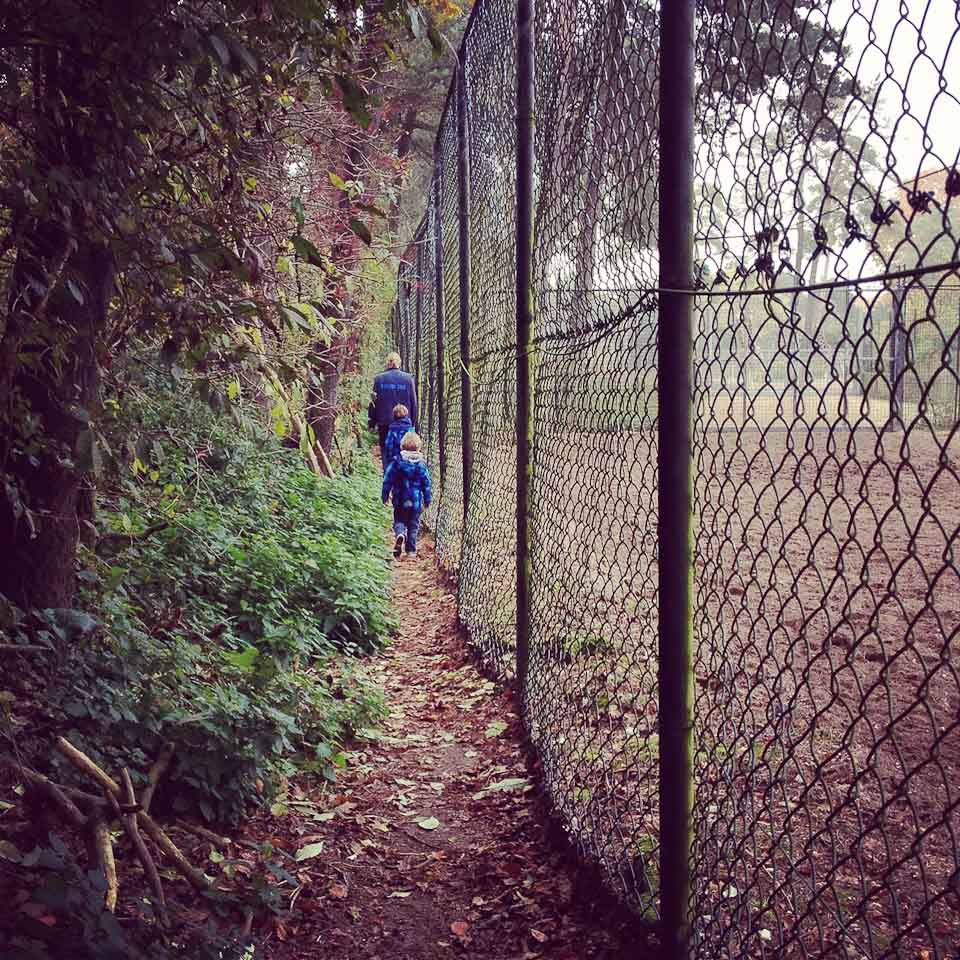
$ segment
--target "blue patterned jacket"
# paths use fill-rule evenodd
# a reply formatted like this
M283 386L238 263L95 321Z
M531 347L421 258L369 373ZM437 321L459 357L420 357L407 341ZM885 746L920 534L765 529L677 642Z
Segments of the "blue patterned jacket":
M385 448L382 454L384 464L389 464L396 460L401 454L401 443L403 436L414 428L409 417L405 417L390 423L385 440Z
M385 504L392 494L394 508L405 507L418 513L430 505L432 500L432 486L429 471L421 454L416 451L402 451L400 457L389 464L384 476L382 488L382 498Z

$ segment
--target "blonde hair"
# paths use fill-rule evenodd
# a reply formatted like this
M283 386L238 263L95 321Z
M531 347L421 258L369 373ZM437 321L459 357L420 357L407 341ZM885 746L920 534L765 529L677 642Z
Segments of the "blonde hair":
M401 356L396 352L389 352L386 357L386 365L388 368L395 369L399 368L401 363Z
M401 449L409 451L419 451L422 446L422 439L413 431L408 431L403 437L401 441Z
M392 415L394 419L400 419L409 416L409 410L403 403L397 403L392 410Z

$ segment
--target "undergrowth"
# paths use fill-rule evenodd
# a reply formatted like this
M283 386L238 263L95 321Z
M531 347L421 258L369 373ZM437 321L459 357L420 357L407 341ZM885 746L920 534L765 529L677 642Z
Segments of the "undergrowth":
M269 801L287 777L302 769L334 780L343 741L357 728L374 725L385 710L379 690L364 678L361 657L382 647L390 632L378 473L370 458L359 458L350 477L318 478L305 467L299 453L284 446L237 403L225 414L170 388L159 375L130 386L122 399L108 401L102 443L110 458L91 538L82 553L76 610L22 611L0 598L1 625L12 642L44 645L50 652L33 668L0 681L5 737L15 753L58 782L90 789L49 744L61 734L107 770L129 769L138 790L163 746L173 744L173 761L151 808L159 819L173 815L224 824L238 821L251 806ZM54 869L63 857L40 839L31 867L64 879L66 869ZM79 872L88 886L97 879Z

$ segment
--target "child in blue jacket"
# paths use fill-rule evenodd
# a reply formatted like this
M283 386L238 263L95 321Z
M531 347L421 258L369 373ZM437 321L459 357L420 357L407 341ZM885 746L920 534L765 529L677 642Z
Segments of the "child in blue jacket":
M381 453L384 469L391 463L401 456L401 442L404 435L413 429L413 425L409 416L409 409L403 404L397 403L392 410L392 421L388 428L384 443L384 448Z
M429 471L420 451L422 447L421 438L411 430L402 437L400 456L389 464L385 472L382 489L382 499L385 505L392 495L393 500L395 543L394 556L399 559L405 550L408 556L416 554L416 545L422 511L432 503L432 486Z

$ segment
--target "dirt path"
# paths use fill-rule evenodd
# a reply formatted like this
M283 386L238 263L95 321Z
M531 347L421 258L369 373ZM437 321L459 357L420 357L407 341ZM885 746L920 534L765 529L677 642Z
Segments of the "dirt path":
M323 843L323 853L302 863L309 877L289 919L278 923L269 957L430 960L457 956L564 960L621 957L604 925L575 894L558 856L548 852L546 834L519 744L520 726L509 695L477 673L457 632L455 599L437 571L432 544L424 538L419 557L396 564L392 590L401 621L400 634L389 650L375 662L374 671L385 690L392 716L361 750L353 751L330 810L297 822L295 844Z

